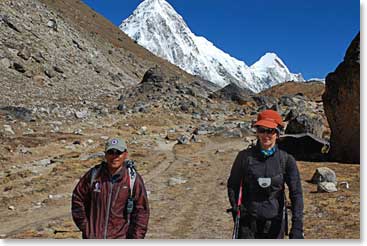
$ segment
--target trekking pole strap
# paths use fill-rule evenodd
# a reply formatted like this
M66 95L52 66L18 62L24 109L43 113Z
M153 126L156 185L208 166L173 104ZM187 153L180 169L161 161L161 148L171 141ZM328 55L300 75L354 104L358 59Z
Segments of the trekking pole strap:
M126 165L129 177L129 195L126 206L127 216L127 223L130 224L130 215L132 212L134 207L133 192L135 182L137 174L134 166L134 161L130 160L127 160L125 164Z

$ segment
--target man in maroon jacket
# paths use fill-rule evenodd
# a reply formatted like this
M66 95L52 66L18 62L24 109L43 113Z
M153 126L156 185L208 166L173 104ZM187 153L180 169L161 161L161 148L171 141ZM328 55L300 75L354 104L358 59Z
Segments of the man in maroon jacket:
M143 180L139 174L125 164L132 162L127 160L128 154L126 144L122 139L117 138L113 138L107 141L105 149L105 161L91 169L82 177L73 191L72 202L72 216L75 223L81 231L83 238L87 238L110 239L114 238L143 239L147 231L147 227L149 218L149 209L147 195Z

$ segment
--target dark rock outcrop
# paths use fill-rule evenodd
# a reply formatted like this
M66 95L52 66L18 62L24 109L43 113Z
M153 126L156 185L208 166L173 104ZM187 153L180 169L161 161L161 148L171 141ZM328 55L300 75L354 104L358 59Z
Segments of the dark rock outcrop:
M330 157L332 160L351 163L360 163L360 34L358 33L347 50L344 60L337 68L334 72L327 74L326 81L325 91L322 97L325 111L331 130L330 143L331 141Z
M154 67L153 67L147 70L143 77L142 82L143 83L148 82L155 83L159 83L163 82L165 76L162 71L158 66Z
M241 88L234 84L229 84L227 85L221 89L210 95L210 98L221 98L221 99L233 101L238 103L241 104L245 103L249 101L253 101L254 100L250 97L256 95L250 90Z
M281 135L278 144L279 148L284 150L293 155L296 160L311 161L327 161L327 153L329 150L329 143L326 141L310 133L303 133L301 134L289 134Z

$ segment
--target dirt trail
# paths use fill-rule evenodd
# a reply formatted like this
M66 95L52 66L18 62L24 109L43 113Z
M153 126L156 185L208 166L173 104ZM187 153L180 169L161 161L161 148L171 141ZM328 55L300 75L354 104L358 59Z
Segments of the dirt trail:
M227 195L226 182L234 159L239 150L248 147L242 138L201 137L202 142L185 145L175 144L175 141L156 140L155 144L144 149L131 145L132 159L137 159L138 170L142 175L148 191L151 215L146 239L230 239L233 227L231 216L224 211L229 207ZM70 194L78 180L78 177L92 166L98 163L96 159L81 161L75 153L66 154L58 161L38 175L23 178L20 174L0 187L4 190L11 189L3 194L1 201L4 207L15 204L16 210L3 209L0 213L2 219L0 229L0 237L13 238L80 238L80 234L72 221L70 213ZM305 233L307 238L359 238L359 165L355 165L336 163L320 163L298 162L301 173L305 204ZM342 188L337 193L316 193L316 186L307 182L312 176L315 168L325 166L332 168L336 173L339 181L348 181L351 188L347 190ZM59 199L49 199L48 194L60 194L64 196ZM42 206L34 206L37 201L42 202ZM54 234L55 230L69 231Z
M231 165L234 157L232 153L238 150L238 145L244 147L244 142L240 140L228 141L226 144L212 140L206 139L204 143L198 143L190 145L175 145L174 150L175 159L169 161L173 161L165 171L160 173L159 177L152 180L151 184L147 184L147 188L151 188L150 201L152 211L151 216L150 229L146 238L181 238L185 239L216 238L230 238L232 227L231 217L225 211L228 206L226 187L226 182ZM186 181L185 183L169 186L168 183L170 178L177 178ZM164 193L154 189L163 189L166 187Z
M231 217L224 212L228 205L226 194L226 179L234 157L226 152L234 153L233 149L237 150L239 145L245 145L242 140L227 141L226 144L205 138L205 142L186 145L176 145L174 141L170 142L158 141L151 158L151 168L143 175L149 195L151 211L151 216L147 238L229 238L232 229ZM53 230L64 230L67 226L70 230L74 230L70 214L70 196L65 199L51 203L47 206L34 209L25 206L31 202L22 201L14 215L11 211L2 212L3 218L0 234L4 234L8 237L22 238L31 236L48 237L54 237ZM70 182L59 190L66 193L71 192L77 181L58 176L57 184ZM169 178L178 178L186 181L185 183L169 185ZM57 236L80 237L77 232ZM45 169L44 174L51 170ZM45 199L44 194L39 200ZM45 179L52 179L45 175ZM68 161L74 163L78 160ZM32 199L38 198L32 195Z

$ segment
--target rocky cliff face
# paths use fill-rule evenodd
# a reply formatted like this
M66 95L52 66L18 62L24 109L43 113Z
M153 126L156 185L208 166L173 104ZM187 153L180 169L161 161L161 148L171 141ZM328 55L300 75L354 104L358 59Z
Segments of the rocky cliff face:
M343 60L334 72L328 74L326 80L325 91L323 95L323 100L325 111L331 130L331 142L330 157L336 161L340 161L356 163L360 163L360 35L359 32L350 45Z

